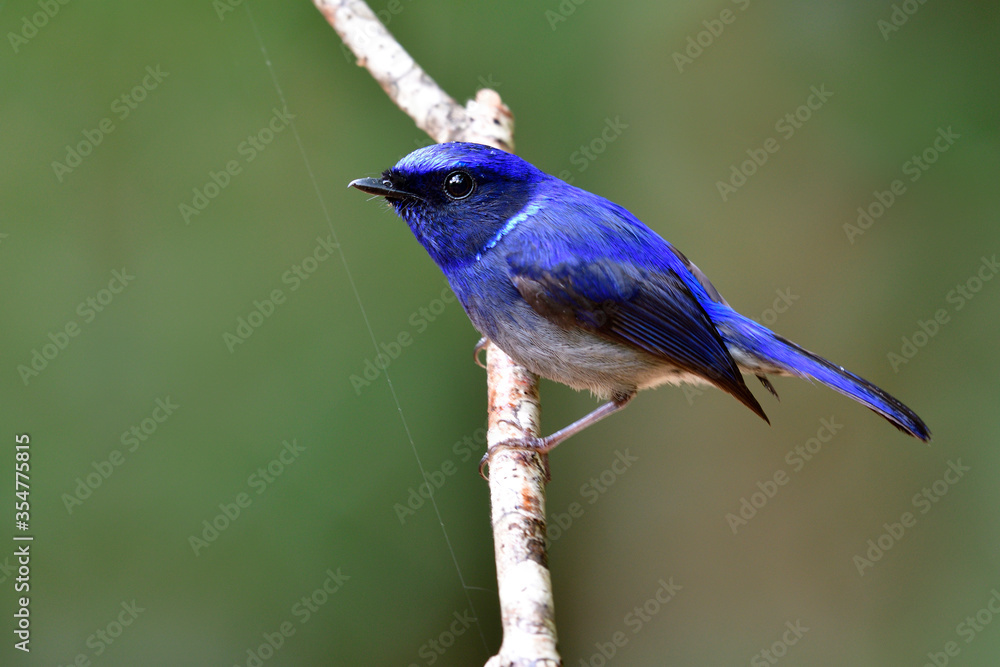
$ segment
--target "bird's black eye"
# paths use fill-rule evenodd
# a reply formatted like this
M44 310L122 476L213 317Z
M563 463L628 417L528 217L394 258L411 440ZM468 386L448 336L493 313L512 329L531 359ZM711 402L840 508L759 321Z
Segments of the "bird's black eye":
M460 200L469 196L475 188L475 182L471 175L464 171L453 171L447 175L444 181L444 190L449 197L456 200Z

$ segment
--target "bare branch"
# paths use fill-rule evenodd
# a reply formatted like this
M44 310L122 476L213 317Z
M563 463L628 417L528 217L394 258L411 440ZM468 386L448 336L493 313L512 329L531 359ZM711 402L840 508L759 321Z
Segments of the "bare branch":
M504 637L500 653L487 663L487 667L562 665L556 646L557 642L552 593L546 545L545 490L547 463L543 455L521 449L498 449L493 454L489 466L495 552ZM491 344L487 353L487 369L489 381L489 413L488 446L539 432L539 401L537 377L512 361L507 355Z
M495 451L490 464L490 489L499 595L504 638L500 651L487 662L488 667L533 666L554 667L563 664L557 652L554 607L546 548L545 493L548 466L543 456L522 450L502 449ZM358 64L366 67L390 98L436 141L471 141L513 152L513 117L496 92L484 88L463 108L447 95L395 40L365 3L358 0L313 0L317 6L358 59ZM488 349L489 421L488 448L508 440L538 436L539 408L537 378L491 344Z
M494 146L509 151L513 150L512 132L513 128L512 118L496 94L490 91L495 100L484 100L479 104L471 102L465 110L440 88L391 35L365 3L359 0L314 0L316 5L347 46L357 57L359 65L366 67L392 101L414 120L417 126L438 143L452 141L473 141ZM497 111L502 108L506 113L498 116Z

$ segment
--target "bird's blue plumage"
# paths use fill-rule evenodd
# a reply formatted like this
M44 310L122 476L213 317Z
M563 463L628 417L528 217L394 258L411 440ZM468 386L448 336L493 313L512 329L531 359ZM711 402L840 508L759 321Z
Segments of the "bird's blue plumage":
M871 383L786 340L733 310L697 266L624 208L546 174L512 154L478 144L450 143L426 147L411 153L377 179L356 180L352 185L387 198L443 271L476 327L511 357L537 374L624 403L638 390L668 382L709 382L733 395L765 420L765 413L744 382L741 371L755 374L773 392L766 374L811 377L864 404L907 433L927 441L931 433L913 411Z

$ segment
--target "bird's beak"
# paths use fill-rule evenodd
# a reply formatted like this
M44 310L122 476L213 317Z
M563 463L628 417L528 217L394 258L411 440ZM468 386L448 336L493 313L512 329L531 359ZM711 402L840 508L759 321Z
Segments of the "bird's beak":
M384 181L380 179L370 178L362 178L351 181L348 187L354 187L366 193L391 199L401 200L419 198L409 192L395 188Z

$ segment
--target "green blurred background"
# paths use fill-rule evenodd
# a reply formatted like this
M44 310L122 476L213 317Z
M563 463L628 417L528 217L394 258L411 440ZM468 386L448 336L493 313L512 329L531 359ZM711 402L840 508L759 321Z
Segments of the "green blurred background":
M16 533L11 502L15 433L31 436L31 654L13 650L13 540L1 561L3 665L439 665L481 665L501 642L486 486L476 473L485 419L485 376L470 358L477 335L459 306L442 300L443 277L399 219L345 184L379 172L427 140L345 51L312 3L242 2L234 7L205 0L175 4L3 2L0 241L4 535ZM1000 582L999 281L987 260L999 253L998 6L985 2L788 2L483 3L406 1L374 4L402 44L451 95L463 101L484 85L495 88L515 114L517 152L538 166L624 205L692 258L736 308L883 386L917 410L935 433L928 448L842 396L800 380L778 379L779 404L757 385L771 428L722 392L668 388L642 394L626 411L578 436L551 456L551 560L561 652L567 665L925 665L995 665L1000 657L1000 627L988 605ZM591 397L543 381L544 432L559 428L597 405ZM724 201L717 185L771 137L780 148ZM377 348L406 333L411 341L368 386L358 383ZM860 235L845 230L898 179L906 190ZM108 118L113 128L70 172L52 167ZM790 134L778 121L807 103L813 87L833 94ZM197 215L181 213L214 174L224 185ZM420 506L420 464L441 488ZM742 499L765 504L733 534ZM269 125L276 131L261 151L240 146ZM260 325L240 344L227 339L248 316ZM681 588L668 603L649 602L670 579ZM859 561L880 538L887 551L868 567ZM35 350L52 356L37 374L26 373ZM933 141L951 127L952 142L938 155ZM793 452L829 440L808 461ZM928 149L926 172L905 164ZM901 364L905 338L920 346ZM219 177L233 159L239 173Z

